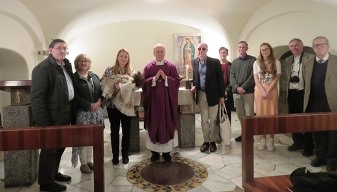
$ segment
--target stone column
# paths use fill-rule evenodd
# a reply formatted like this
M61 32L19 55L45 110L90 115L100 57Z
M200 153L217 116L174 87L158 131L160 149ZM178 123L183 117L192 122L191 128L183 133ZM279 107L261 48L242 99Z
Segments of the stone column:
M180 110L178 114L178 120L179 124L178 131L178 144L180 148L190 148L195 147L195 114L191 112L190 106L179 106Z
M11 95L11 105L7 106L3 108L3 127L6 128L31 127L32 123L32 117L30 102L30 87L31 81L0 81L0 87L5 87L5 91L10 91ZM38 150L19 150L17 151L5 151L4 155L5 179L5 187L19 186L26 185L30 185L34 183L38 175Z
M140 150L140 141L139 124L139 119L138 115L131 118L130 136L130 141L129 152L139 152Z
M182 88L179 88L178 101L179 108L178 117L178 144L180 148L190 148L195 147L195 127L194 100L193 95L190 91L189 89L184 88L180 87Z

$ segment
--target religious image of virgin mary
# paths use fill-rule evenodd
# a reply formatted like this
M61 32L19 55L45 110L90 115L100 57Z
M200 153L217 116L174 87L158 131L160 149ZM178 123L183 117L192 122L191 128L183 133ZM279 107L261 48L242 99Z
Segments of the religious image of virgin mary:
M188 65L190 70L192 68L191 63L192 59L193 60L195 56L195 46L191 43L191 39L190 38L186 38L185 40L186 44L185 42L183 49L183 54L184 66L186 67Z

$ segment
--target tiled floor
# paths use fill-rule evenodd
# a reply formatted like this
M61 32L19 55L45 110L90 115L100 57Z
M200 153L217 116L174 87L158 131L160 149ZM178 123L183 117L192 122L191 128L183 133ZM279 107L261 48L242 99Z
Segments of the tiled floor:
M220 144L216 153L207 154L199 152L199 148L203 142L200 124L200 116L196 115L196 147L187 149L175 148L172 154L189 158L197 161L205 166L208 171L208 179L201 185L189 191L192 192L225 192L233 191L237 192L242 191L241 186L242 177L241 162L241 144L234 141L235 136L240 135L241 131L238 120L235 113L231 115L233 120L232 125L233 138L231 143L232 147L230 154L226 155L221 155L221 148ZM313 157L308 158L304 157L298 152L288 152L286 148L291 141L289 137L282 135L276 135L275 141L276 150L272 152L268 151L261 151L255 150L255 177L264 176L289 174L295 169L299 167L307 167L314 171L319 171L323 168L315 168L310 166L310 161ZM111 162L112 156L111 151L109 129L109 123L106 119L105 140L105 155L104 159L105 177L105 191L122 192L140 192L141 190L131 185L125 177L129 167L151 156L149 151L145 147L145 136L146 132L143 130L140 131L141 137L141 151L130 155L130 161L128 165L120 165L113 167ZM86 175L80 172L79 167L73 168L70 161L71 155L71 148L67 148L62 158L60 169L62 173L72 176L72 181L66 184L68 192L93 192L93 174ZM39 192L39 187L36 182L30 186L4 188L4 183L0 181L0 191L11 192ZM0 179L4 179L4 167L3 162L0 162Z

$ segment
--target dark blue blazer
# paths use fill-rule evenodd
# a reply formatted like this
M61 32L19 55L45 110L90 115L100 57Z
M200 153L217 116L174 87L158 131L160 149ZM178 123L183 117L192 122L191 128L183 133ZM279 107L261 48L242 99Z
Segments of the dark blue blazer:
M220 98L225 96L225 88L221 66L220 61L217 59L209 57L207 57L206 62L207 67L206 70L205 91L208 104L208 106L214 106L218 104L220 99ZM199 101L199 97L198 93L200 89L199 74L199 58L195 58L197 59L192 60L193 74L193 84L196 88L196 93L195 97L196 103L197 105Z

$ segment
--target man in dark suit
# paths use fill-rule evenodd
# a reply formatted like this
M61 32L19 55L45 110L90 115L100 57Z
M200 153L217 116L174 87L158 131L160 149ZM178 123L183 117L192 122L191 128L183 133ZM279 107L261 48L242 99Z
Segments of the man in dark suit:
M215 130L215 128L218 110L218 103L224 103L225 89L224 81L220 63L218 59L212 58L207 56L208 47L206 43L201 43L197 45L198 57L192 61L193 73L193 85L191 91L196 94L196 102L199 106L201 117L201 125L203 134L204 142L199 150L202 152L215 152L217 149L215 142L216 137L218 133Z
M337 91L336 87L337 77L337 56L330 54L329 51L330 46L329 41L325 36L319 36L314 38L312 44L316 57L311 57L306 65L303 66L304 89L304 109L306 113L323 112L337 112ZM322 132L313 132L315 147L315 157L311 162L311 166L316 167L326 164L327 171L337 171L337 131L322 131Z
M71 63L65 58L67 51L67 45L63 39L53 39L49 46L49 56L35 67L32 72L31 100L32 114L36 126L47 126L68 125L75 123L74 102L75 92L73 84L73 75ZM70 181L71 177L60 173L58 171L62 155L65 149L63 146L55 149L41 149L39 160L39 176L38 181L41 191L65 191L67 187L66 186L55 182L55 181L64 182Z

